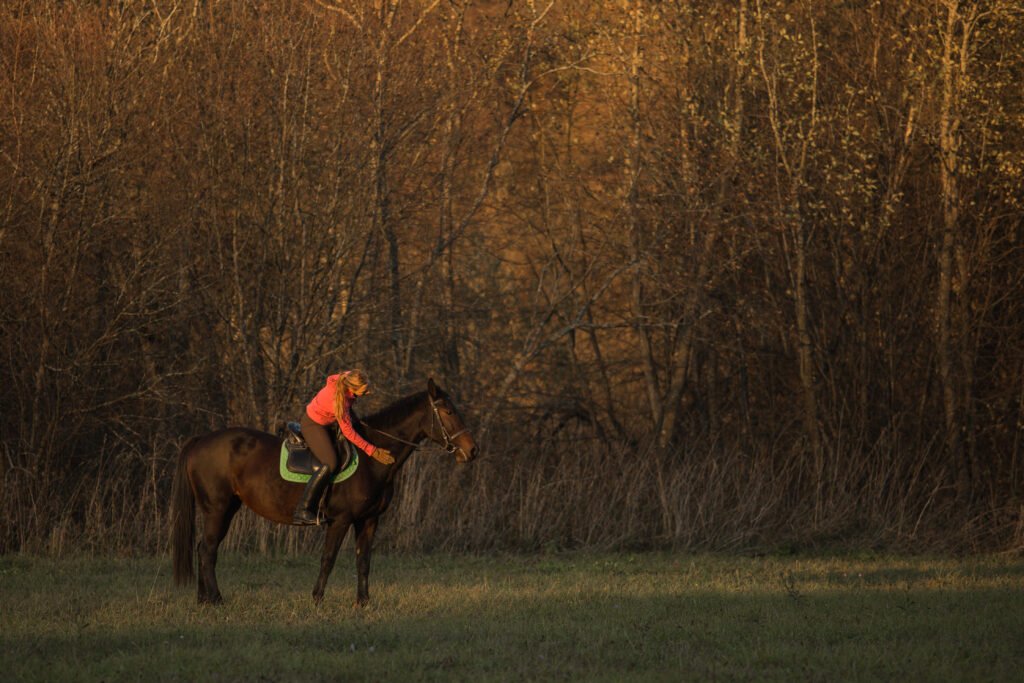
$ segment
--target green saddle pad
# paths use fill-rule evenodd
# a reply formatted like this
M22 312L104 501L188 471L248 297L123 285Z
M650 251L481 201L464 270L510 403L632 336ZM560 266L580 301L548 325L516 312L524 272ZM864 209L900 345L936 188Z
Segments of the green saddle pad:
M281 477L287 481L299 483L307 483L312 475L298 473L288 470L287 465L288 453L285 441L281 445L279 470ZM348 465L336 474L332 481L334 483L338 483L347 479L353 475L357 469L359 464L359 453L354 453Z

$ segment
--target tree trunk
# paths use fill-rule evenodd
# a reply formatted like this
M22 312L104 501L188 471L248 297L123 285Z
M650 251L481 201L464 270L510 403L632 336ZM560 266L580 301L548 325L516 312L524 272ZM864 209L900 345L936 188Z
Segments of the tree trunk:
M795 268L792 276L794 280L796 329L796 342L799 376L801 388L803 420L806 434L809 440L815 471L816 481L820 484L824 468L818 411L816 388L816 375L814 367L813 348L809 317L809 305L807 289L807 268L806 235L798 198L792 197L790 209L790 228L795 259Z
M646 320L645 299L643 279L647 273L643 265L646 259L645 252L646 247L639 218L638 187L641 167L640 73L642 58L641 42L644 24L642 3L638 0L632 3L630 11L632 46L629 68L629 93L630 139L624 162L628 186L627 201L628 226L633 252L633 258L639 269L633 280L632 301L634 327L639 338L647 394L652 424L656 427L661 424L663 409L652 342Z
M960 80L964 75L954 56L957 30L967 31L957 0L952 0L945 5L947 12L945 30L943 34L941 72L942 91L939 115L940 182L942 214L942 225L937 257L938 277L936 296L936 338L938 370L942 399L946 449L960 499L968 498L970 491L969 469L963 461L964 451L961 438L962 412L957 400L959 383L954 366L955 348L959 336L954 328L954 257L957 247L961 202L959 184L960 117L958 104ZM964 63L966 44L961 49L961 68Z

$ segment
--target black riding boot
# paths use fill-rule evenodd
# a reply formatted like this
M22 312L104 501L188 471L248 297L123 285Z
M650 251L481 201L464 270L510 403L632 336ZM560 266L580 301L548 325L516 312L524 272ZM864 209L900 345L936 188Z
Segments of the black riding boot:
M305 488L293 515L293 522L300 525L315 525L329 520L323 519L318 519L318 514L321 498L331 478L331 471L329 467L321 465L314 471Z

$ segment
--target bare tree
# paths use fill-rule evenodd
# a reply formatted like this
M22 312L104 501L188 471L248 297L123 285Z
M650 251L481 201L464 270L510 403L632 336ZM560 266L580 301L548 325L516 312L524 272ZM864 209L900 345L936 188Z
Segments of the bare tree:
M824 468L824 458L817 392L816 366L808 286L808 243L811 235L803 204L808 181L810 157L817 142L818 128L818 37L813 9L808 12L806 25L794 28L774 22L760 0L754 5L758 29L757 66L768 100L767 110L779 175L777 219L780 225L780 238L786 254L792 292L795 318L794 343L798 364L803 421L816 481L820 484ZM781 34L781 40L794 43L797 57L805 68L797 72L795 82L780 83L782 75L777 62L779 58L777 37ZM785 86L798 101L790 103L782 101ZM796 31L793 37L786 33L787 29Z

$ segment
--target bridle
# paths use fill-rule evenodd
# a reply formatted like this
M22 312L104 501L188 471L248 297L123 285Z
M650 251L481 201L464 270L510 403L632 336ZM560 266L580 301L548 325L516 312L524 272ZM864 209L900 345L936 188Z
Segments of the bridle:
M449 453L455 453L456 450L463 450L454 444L454 439L469 431L468 428L464 428L454 434L450 434L445 426L440 414L439 410L433 398L428 395L428 399L433 413L432 420L431 429L433 429L433 421L435 418L440 428L444 441L444 448Z

